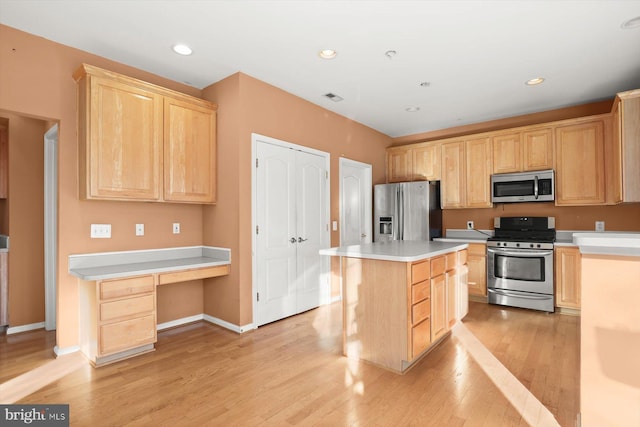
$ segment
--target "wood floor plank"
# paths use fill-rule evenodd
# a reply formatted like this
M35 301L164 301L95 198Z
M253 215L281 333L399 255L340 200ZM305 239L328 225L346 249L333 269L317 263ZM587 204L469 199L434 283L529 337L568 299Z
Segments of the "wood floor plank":
M338 303L270 324L241 336L203 321L159 332L156 351L97 369L87 366L70 373L22 399L20 403L70 403L72 425L110 426L115 425L140 426L158 425L183 426L459 426L523 426L528 424L457 338L451 336L403 376L367 364L342 357L341 309ZM554 415L561 426L573 427L578 407L578 356L579 318L471 303L470 313L463 323ZM10 366L13 373L23 372L45 360L41 344L32 343L32 351L12 343L0 342L0 366ZM29 360L21 366L20 357Z

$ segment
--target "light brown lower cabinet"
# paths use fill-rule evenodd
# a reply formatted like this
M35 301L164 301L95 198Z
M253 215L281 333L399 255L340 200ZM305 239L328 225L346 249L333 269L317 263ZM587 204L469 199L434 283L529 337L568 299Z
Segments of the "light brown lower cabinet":
M562 308L566 308L579 310L581 307L581 255L578 247L556 247L554 255L555 259L555 284L556 288L555 297L555 306Z
M153 350L153 345L156 341L156 315L155 278L152 274L140 276L98 281L80 281L80 337L81 349L93 365L98 366Z
M474 296L487 297L486 269L486 244L475 243L469 244L468 253L468 278L469 294Z

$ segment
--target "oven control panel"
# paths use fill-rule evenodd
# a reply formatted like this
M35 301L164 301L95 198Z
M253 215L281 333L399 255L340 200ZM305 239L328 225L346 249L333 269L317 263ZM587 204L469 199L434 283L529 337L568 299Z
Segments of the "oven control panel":
M512 241L487 241L487 247L509 248L512 249L553 249L554 247L553 243L545 242L528 242L520 241L522 242Z

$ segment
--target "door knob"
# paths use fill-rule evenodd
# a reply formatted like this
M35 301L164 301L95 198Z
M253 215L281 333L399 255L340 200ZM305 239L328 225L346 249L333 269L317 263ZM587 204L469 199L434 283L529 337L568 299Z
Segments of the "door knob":
M361 238L363 238L367 237L367 235L363 233L362 235L361 233Z
M296 243L296 241L295 237L293 237L290 239L290 243Z
M303 239L300 237L299 236L298 241L299 243L303 242L309 240L307 239Z

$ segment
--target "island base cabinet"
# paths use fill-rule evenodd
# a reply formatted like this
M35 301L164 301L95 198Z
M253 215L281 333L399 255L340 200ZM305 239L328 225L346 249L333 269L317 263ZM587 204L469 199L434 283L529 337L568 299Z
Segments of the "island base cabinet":
M408 316L407 307L407 263L342 257L343 291L343 351L345 356L355 359L365 360L398 372L403 370L402 361L408 359L407 320Z
M457 293L448 291L447 278L453 285L457 283L456 269L460 259L466 260L466 249L462 258L454 251L451 257L445 255L412 262L387 261L375 259L342 257L343 315L343 354L350 358L366 361L399 373L405 371L445 337L449 335L450 327L456 322L455 309L458 303ZM456 297L455 301L447 300ZM461 278L466 280L466 275Z

